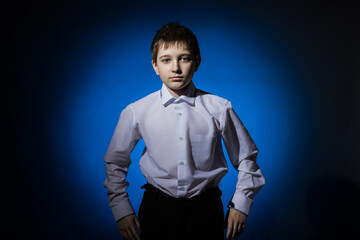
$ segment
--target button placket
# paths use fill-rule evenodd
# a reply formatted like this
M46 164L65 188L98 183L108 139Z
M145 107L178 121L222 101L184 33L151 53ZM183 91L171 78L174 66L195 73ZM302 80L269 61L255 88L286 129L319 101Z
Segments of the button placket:
M183 198L186 194L186 190L187 174L185 166L186 159L187 153L186 147L187 145L186 124L186 120L184 117L183 103L179 103L181 104L176 104L174 107L176 118L176 133L178 141L176 160L177 161L178 191L178 196Z

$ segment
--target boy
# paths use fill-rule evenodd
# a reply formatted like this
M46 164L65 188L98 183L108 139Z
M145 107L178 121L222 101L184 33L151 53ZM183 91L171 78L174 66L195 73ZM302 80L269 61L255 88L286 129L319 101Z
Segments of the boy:
M151 94L127 106L122 112L104 159L107 178L103 185L108 188L109 203L123 239L140 239L137 230L140 232L141 239L179 239L183 240L194 239L224 239L223 224L224 215L220 192L218 185L228 170L221 143L222 138L233 166L239 171L236 189L229 206L226 237L233 239L242 232L255 195L266 182L256 162L256 158L258 151L250 136L232 108L231 103L223 98L196 89L192 80L194 74L198 69L201 61L200 52L196 36L187 28L177 23L169 23L161 28L154 37L151 47L153 68L163 83L161 90ZM135 214L125 190L128 184L125 180L130 162L130 154L140 138L144 140L145 148L139 163L142 173L148 182L144 194L139 211L139 221Z

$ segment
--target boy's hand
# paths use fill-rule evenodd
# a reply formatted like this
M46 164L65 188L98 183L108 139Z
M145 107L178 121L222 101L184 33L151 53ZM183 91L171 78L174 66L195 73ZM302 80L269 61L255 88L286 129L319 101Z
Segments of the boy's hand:
M133 214L126 217L125 217L118 222L118 228L122 237L125 239L123 240L140 240L139 233L138 235L137 231L135 227L135 224L140 233L140 224L135 214Z
M247 216L241 212L234 209L229 209L228 225L227 228L228 228L226 238L233 240L234 239L242 233L245 227L246 219Z

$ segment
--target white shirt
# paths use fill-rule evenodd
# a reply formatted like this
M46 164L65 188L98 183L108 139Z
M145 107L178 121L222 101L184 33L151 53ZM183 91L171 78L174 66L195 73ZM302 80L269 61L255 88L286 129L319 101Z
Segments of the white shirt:
M126 191L128 184L125 179L131 162L130 154L140 138L144 140L145 148L139 163L142 173L148 182L165 193L177 198L190 198L217 186L228 171L227 163L222 150L221 137L223 140L232 165L238 170L238 180L236 184L236 189L231 201L230 206L248 215L252 204L254 196L266 182L256 162L258 150L246 129L234 111L229 101L220 97L207 93L195 88L194 84L190 83L186 93L178 98L174 97L163 84L162 89L147 96L127 106L122 112L107 151L104 157L107 177L103 185L108 188L109 203L116 221L126 216L134 213Z

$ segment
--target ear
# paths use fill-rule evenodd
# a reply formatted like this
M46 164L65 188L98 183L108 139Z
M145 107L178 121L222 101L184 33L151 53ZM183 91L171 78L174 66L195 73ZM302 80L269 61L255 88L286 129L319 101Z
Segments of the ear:
M201 56L197 56L197 58L195 64L195 73L197 71L200 65L201 61Z
M155 61L152 60L152 65L156 74L159 75L159 69Z

